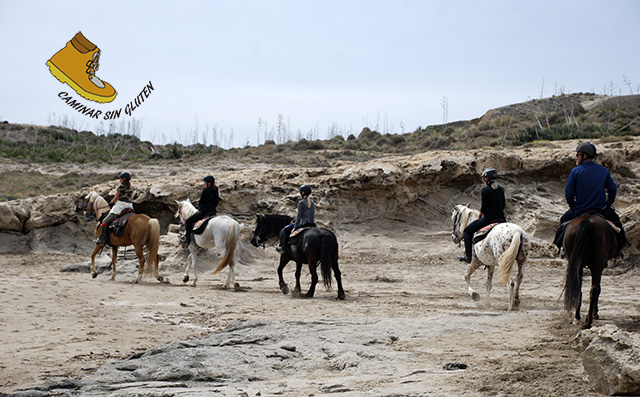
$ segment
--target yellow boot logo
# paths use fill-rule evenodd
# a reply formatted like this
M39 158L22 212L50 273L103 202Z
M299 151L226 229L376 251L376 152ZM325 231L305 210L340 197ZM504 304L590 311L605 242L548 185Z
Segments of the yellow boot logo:
M118 92L108 83L98 78L95 74L99 67L100 49L86 38L79 31L66 45L46 62L53 76L63 83L67 84L72 88L81 96L89 100L101 103L113 102Z

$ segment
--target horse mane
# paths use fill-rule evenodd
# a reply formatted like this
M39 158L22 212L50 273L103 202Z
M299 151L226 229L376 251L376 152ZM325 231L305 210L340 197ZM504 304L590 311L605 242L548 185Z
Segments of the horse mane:
M475 210L474 210L463 205L457 205L456 208L460 215L460 230L464 230L466 227L468 223L469 219L470 216L475 215L477 218L479 215L479 211ZM456 221L455 220L456 214L454 213L452 216L452 220Z
M197 211L195 207L188 199L184 201L178 202L179 204L178 210L175 215L175 217L179 217L180 211L180 206L182 206L182 214L185 220L189 218L191 216Z
M267 234L267 238L274 236L278 236L282 228L290 224L293 218L287 215L273 214L262 215L262 222L266 228Z

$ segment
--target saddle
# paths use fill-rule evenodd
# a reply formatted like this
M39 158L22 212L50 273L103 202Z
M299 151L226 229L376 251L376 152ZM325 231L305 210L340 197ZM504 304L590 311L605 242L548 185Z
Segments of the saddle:
M292 245L297 244L298 241L303 232L314 227L315 226L306 226L292 231L289 237L289 244Z
M208 223L211 219L215 217L215 215L213 216L208 216L196 222L193 227L192 234L202 234L204 231Z
M119 217L114 220L109 226L110 230L114 230L113 231L114 236L119 237L124 234L124 230L129 219L133 215L136 213L132 210L128 208L123 210Z
M472 241L473 245L483 240L495 226L504 222L494 222L480 229L475 233L474 234Z

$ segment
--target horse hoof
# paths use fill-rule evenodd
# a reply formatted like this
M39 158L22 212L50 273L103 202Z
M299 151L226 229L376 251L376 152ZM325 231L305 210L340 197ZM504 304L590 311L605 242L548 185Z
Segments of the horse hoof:
M183 279L183 283L185 283L189 281L189 276L187 275L185 275Z
M97 276L98 275L97 272L92 272L92 277L94 280Z
M345 300L345 295L343 294L339 294L341 295L338 295L336 299L339 300Z
M163 283L164 279L162 276L158 276L157 279L160 283Z
M235 283L234 286L234 291L237 292L241 291L241 287L240 287L239 283Z
M480 300L480 296L477 292L473 292L471 295L472 300L474 301L478 301Z
M288 286L284 285L280 287L281 290L284 295L286 295L289 293L289 289Z

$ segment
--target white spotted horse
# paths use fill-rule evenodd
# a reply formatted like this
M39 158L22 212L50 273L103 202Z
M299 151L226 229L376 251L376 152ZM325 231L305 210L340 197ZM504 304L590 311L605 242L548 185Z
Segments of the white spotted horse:
M218 215L208 220L208 222L201 233L194 233L188 248L190 253L187 259L183 281L185 283L189 281L189 269L192 268L194 273L194 279L191 285L195 287L198 278L196 265L198 248L207 249L217 247L221 252L222 256L218 265L211 274L216 274L228 266L229 268L229 274L226 281L222 287L226 289L233 285L235 290L239 290L240 286L235 281L235 252L240 232L240 224L232 218L226 215ZM182 201L175 201L178 205L178 210L175 215L179 220L181 228L184 228L185 221L198 210L191 203L189 199Z
M487 266L488 276L486 284L487 300L490 295L495 267L499 267L501 285L506 283L509 294L509 302L508 311L512 310L520 304L519 290L523 277L523 270L531 245L529 236L521 227L513 223L504 222L494 226L484 239L474 244L472 261L469 265L465 277L469 293L473 300L479 300L480 296L471 287L470 283L471 275L481 266ZM452 214L453 228L452 238L455 243L460 244L465 227L479 217L479 212L462 205L454 205ZM512 267L517 262L517 273L515 277L511 277Z
M301 289L300 280L302 264L307 264L312 278L310 287L304 298L313 298L318 278L316 268L320 265L324 285L327 289L331 289L331 282L332 270L338 286L338 300L345 300L345 293L342 285L341 272L338 265L338 243L335 234L328 229L314 227L302 230L295 236L291 237L288 245L281 254L278 270L280 290L286 295L290 290L283 277L283 268L292 260L297 264L295 273L296 283L293 294L297 296L301 296ZM257 215L257 224L250 241L255 246L263 245L267 240L278 236L281 229L291 223L292 217L280 215Z

